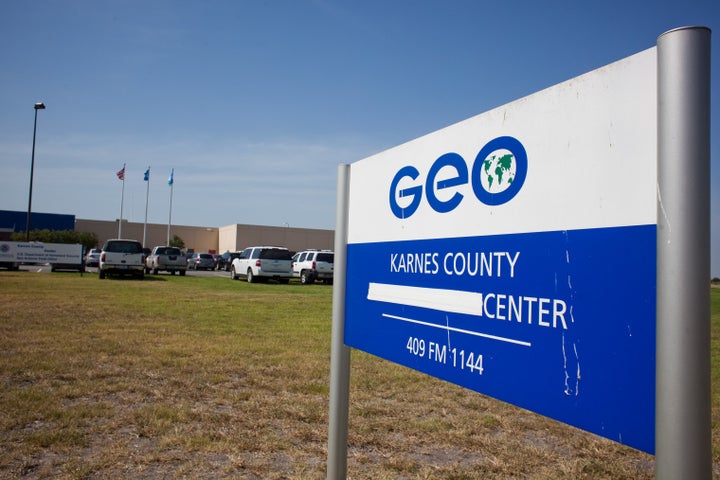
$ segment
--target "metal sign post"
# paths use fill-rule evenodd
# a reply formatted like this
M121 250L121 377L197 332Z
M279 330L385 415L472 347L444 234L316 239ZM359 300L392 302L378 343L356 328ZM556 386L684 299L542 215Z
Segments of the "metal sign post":
M336 221L334 252L333 308L332 321L330 391L328 450L327 480L345 479L347 470L347 448L349 404L350 349L344 343L345 302L346 286L346 264L348 209L348 196L350 176L350 165L343 164L338 167Z
M710 309L709 288L710 270L710 30L703 27L673 29L658 38L658 180L657 295L656 434L656 479L710 479L712 475L711 442L710 346Z

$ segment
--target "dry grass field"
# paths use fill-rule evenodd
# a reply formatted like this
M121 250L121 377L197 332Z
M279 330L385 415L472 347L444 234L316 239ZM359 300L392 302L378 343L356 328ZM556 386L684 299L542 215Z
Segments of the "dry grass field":
M220 479L325 479L332 287L244 283L222 278L154 276L141 280L98 280L94 274L2 272L0 281L0 478L41 479ZM354 350L352 360L348 479L654 479L653 457L587 433ZM720 290L712 290L714 362L719 357L717 336L720 332ZM713 382L713 432L717 432L720 392ZM718 447L714 442L714 462L718 466Z

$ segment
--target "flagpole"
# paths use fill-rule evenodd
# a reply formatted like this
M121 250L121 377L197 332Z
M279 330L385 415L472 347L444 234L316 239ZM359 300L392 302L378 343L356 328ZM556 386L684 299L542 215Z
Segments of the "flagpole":
M149 165L144 175L144 179L147 183L146 192L146 200L145 219L143 231L143 247L146 247L146 241L147 219L148 215L149 193L149 183L150 167Z
M122 179L121 177L122 182L121 201L120 216L118 230L118 238L122 238L122 232L123 210L124 197L125 175L125 171L126 163L125 165L124 163L122 171L121 169L122 175Z
M168 183L170 187L170 200L169 215L168 224L167 237L167 241L166 245L170 246L171 221L172 207L172 203L174 183L174 167L171 171L171 174L169 178Z

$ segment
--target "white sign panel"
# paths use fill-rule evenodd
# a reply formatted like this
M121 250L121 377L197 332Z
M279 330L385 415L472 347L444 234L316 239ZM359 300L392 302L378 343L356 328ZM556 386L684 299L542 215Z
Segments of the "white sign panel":
M67 244L32 242L0 242L0 261L5 262L48 263L52 263L72 265L78 265L82 263L83 259L83 246L79 244Z
M499 234L655 223L656 159L656 123L655 48L634 56L352 164L348 243ZM473 183L483 181L476 178L452 188L433 188L441 201L458 192L464 198L454 210L443 214L432 209L427 200L426 180L433 163L444 154L455 153L464 160L470 173L481 150L490 141L503 135L516 138L528 153L528 170L524 185L513 201L496 207L484 205L474 194ZM420 174L416 180L403 179L397 189L421 184L423 198L414 214L401 221L387 207L390 183L397 171L406 166L414 166ZM438 172L437 180L455 175L455 170Z

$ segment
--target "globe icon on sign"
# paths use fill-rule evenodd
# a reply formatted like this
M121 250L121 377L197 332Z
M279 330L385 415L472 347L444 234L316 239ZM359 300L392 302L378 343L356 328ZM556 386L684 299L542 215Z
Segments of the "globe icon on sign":
M505 149L499 149L490 153L483 161L481 180L484 189L490 194L500 193L508 189L512 184L515 178L517 162L513 153Z

